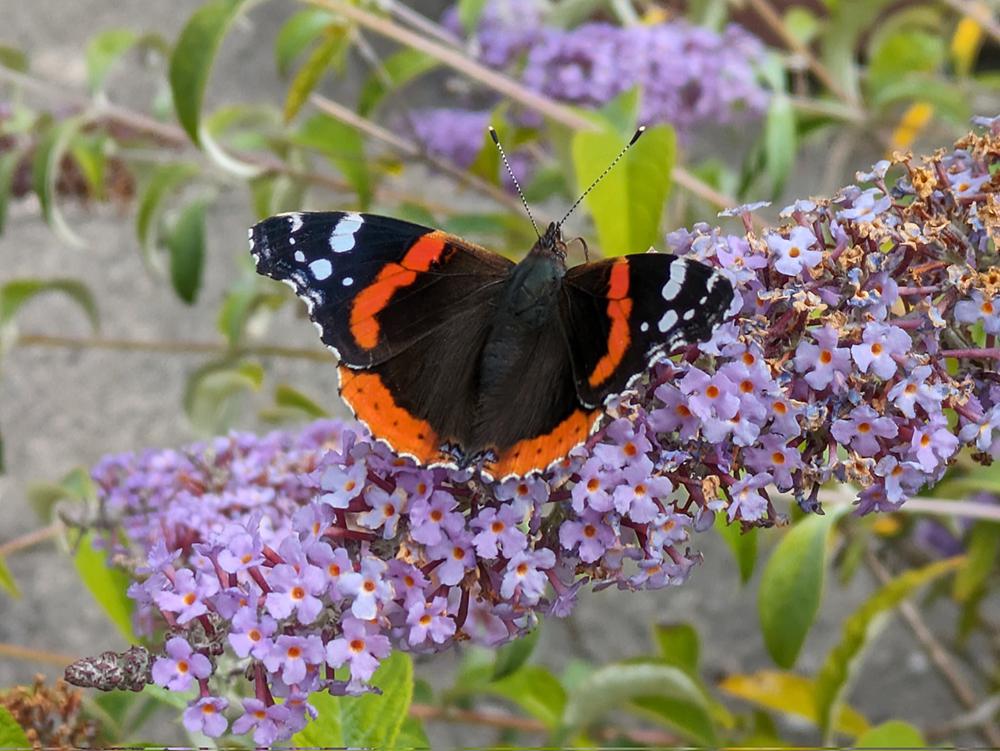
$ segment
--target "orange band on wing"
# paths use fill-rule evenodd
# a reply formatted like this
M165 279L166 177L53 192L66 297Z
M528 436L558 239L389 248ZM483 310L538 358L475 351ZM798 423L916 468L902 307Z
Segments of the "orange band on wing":
M486 464L484 468L496 479L508 475L524 475L536 470L543 470L564 456L574 447L587 439L599 411L576 408L570 415L547 434L520 441L504 451L496 462Z
M632 300L628 297L629 287L629 266L627 260L622 259L612 264L607 294L609 299L607 314L610 320L610 329L607 342L606 353L598 362L587 379L590 387L596 387L612 376L615 370L621 362L631 342L630 332L628 323L632 308Z
M419 272L428 271L434 263L440 260L446 245L444 233L430 232L419 238L410 248L400 263L389 263L383 267L373 282L359 292L352 305L350 316L350 330L357 344L364 349L374 349L378 344L380 329L376 316L386 308L397 291L414 283Z
M339 366L341 395L354 411L356 417L367 425L375 437L387 441L395 451L411 455L424 464L449 459L440 451L438 437L427 422L418 418L399 406L379 375L369 371L356 371L343 366Z

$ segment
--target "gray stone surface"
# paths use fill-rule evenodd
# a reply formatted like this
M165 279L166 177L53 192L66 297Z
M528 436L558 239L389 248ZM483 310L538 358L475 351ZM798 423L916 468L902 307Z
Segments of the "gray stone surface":
M147 446L173 446L195 437L178 408L186 375L204 361L204 356L24 348L9 353L0 376L0 418L6 443L8 474L0 479L0 543L38 526L24 494L31 481L56 479L73 465L89 465L105 453ZM237 190L225 191L212 211L206 286L196 306L181 306L162 280L151 279L141 264L130 215L103 206L86 211L70 207L67 215L87 242L85 250L66 247L38 220L37 208L30 199L14 207L6 234L0 238L0 282L20 276L67 276L85 280L100 297L104 336L150 340L211 340L214 336L214 315L237 255L244 253L245 228L251 219L245 194ZM614 591L584 594L572 619L546 625L537 658L559 673L574 657L600 662L639 655L650 650L649 627L654 622L689 621L700 629L707 678L771 667L759 637L753 587L741 588L728 554L716 539L699 540L707 558L685 587L635 596ZM0 42L29 48L39 73L79 91L83 88L82 48L89 35L110 25L156 30L170 37L199 2L192 0L158 3L147 0L5 0ZM21 600L0 597L0 642L71 656L125 647L83 591L65 555L51 545L41 545L10 559L11 570L25 592ZM873 647L852 701L874 721L896 715L928 726L948 718L956 711L951 697L901 624L893 621ZM271 44L274 27L290 5L281 2L259 6L228 38L209 90L209 101L281 100L284 88L272 69ZM839 633L841 622L873 588L862 574L846 588L829 583L820 615L800 661L801 671L814 672ZM75 308L53 297L30 307L20 321L23 332L84 335L88 332ZM272 384L285 379L336 404L333 365L277 360L269 363ZM268 340L305 347L315 344L313 328L287 312L274 322ZM0 686L27 681L38 671L55 677L62 671L55 665L0 657ZM130 70L115 77L117 94L140 105L148 101L150 74ZM472 745L491 741L491 734L431 725L436 744ZM439 686L448 685L456 655L420 660L419 674ZM950 631L951 613L931 613ZM431 181L446 197L450 189L440 181ZM177 737L155 737L155 742L175 742ZM777 535L763 534L767 546Z

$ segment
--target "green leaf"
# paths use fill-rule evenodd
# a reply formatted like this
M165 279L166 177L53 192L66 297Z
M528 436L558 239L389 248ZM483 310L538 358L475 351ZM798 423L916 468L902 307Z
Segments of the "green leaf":
M958 125L965 126L971 114L970 100L966 91L952 82L934 76L923 74L912 74L887 82L871 95L871 103L884 110L899 102L925 102L933 105L940 116Z
M408 716L404 721L397 739L395 748L399 749L430 749L432 746L421 721L417 718Z
M772 195L779 195L788 176L794 166L797 149L796 114L790 98L783 93L778 93L773 96L765 118L764 133L764 149L766 168L771 181Z
M173 287L178 297L188 304L194 304L201 285L205 253L205 216L208 203L200 200L193 202L184 208L165 239L170 259L170 274Z
M81 282L74 279L54 279L50 280L28 279L17 279L5 283L0 288L0 328L10 324L21 308L39 295L51 293L59 293L68 297L80 307L87 317L94 331L99 330L99 313L95 299L87 286Z
M91 92L96 93L102 89L107 75L116 62L130 49L136 44L140 37L133 30L122 28L104 30L91 39L87 46L85 54L88 82Z
M908 723L897 720L890 720L869 729L855 740L852 745L853 748L886 748L908 749L925 748L926 742L920 730Z
M820 30L820 22L814 12L807 8L792 5L785 13L783 19L785 28L791 36L801 43L806 45L811 44L816 37Z
M869 62L867 74L869 87L875 92L905 76L921 72L928 73L937 69L944 60L946 53L945 42L939 34L907 27L882 39Z
M699 747L718 747L718 738L711 715L701 707L684 700L654 696L645 696L633 699L630 703L630 707L637 711L640 715L660 721L686 739Z
M860 100L859 69L857 58L860 37L871 29L875 20L886 6L890 5L895 0L840 0L828 4L829 16L824 32L821 36L822 42L821 60L848 97L853 100Z
M99 200L105 198L105 178L107 159L105 148L108 137L102 134L89 135L77 134L72 140L69 147L70 153L86 180L89 193Z
M136 221L136 231L147 267L155 268L154 253L157 241L158 221L162 213L165 199L173 195L199 172L199 168L194 164L182 163L172 163L159 168L152 175L145 185L139 198Z
M699 725L710 729L711 725L705 700L697 685L680 669L668 665L646 662L633 664L623 663L607 665L593 672L569 695L559 730L555 737L556 745L564 745L580 731L597 722L607 713L627 702L651 698L671 701L670 709L682 706L690 729L695 718L700 719ZM695 738L699 742L714 745L714 740Z
M965 602L974 597L996 573L996 563L1000 545L1000 524L981 521L975 524L971 530L966 548L966 560L957 573L954 581L953 594L958 601Z
M492 677L494 681L503 679L513 674L527 662L535 648L541 632L541 628L537 626L524 636L499 648L496 654Z
M248 392L256 392L261 388L265 373L258 362L235 362L229 359L210 363L196 370L188 379L183 400L185 411L192 424L203 433L213 435L225 432L242 412L242 397Z
M275 38L275 61L277 69L280 75L284 76L288 74L294 61L302 51L335 21L335 17L327 11L317 8L310 8L298 12L292 15L281 28Z
M774 550L763 571L758 596L758 609L763 637L770 655L779 666L789 669L795 662L819 608L825 576L828 541L834 522L846 511L846 507L838 507L821 516L811 515L804 518L787 532Z
M809 678L779 671L762 670L749 675L737 674L728 676L719 683L719 688L724 692L752 703L757 706L806 720L818 726L818 719L815 698L815 682ZM836 727L838 732L854 738L869 729L867 720L855 710L844 705L839 711Z
M21 595L15 579L10 571L5 559L0 556L0 588L6 591L12 598L20 598Z
M564 711L566 699L565 691L556 677L546 668L535 665L523 665L521 669L501 679L483 685L479 690L483 693L501 697L511 702L552 729L556 727Z
M311 418L324 418L329 417L329 412L319 405L313 400L301 392L286 384L278 384L275 389L274 398L276 406L286 409L296 410Z
M596 226L600 247L607 257L643 251L658 242L660 223L671 184L671 172L675 159L676 147L674 130L666 125L650 126L621 161L585 199ZM606 129L600 132L582 131L575 134L572 140L572 155L578 185L581 192L608 166L625 145L617 131Z
M129 576L122 570L110 564L104 551L93 547L91 534L80 539L77 548L74 563L80 578L128 643L133 645L137 640L132 624L132 614L134 610L134 602L125 594L131 581Z
M58 483L43 482L29 484L26 494L29 501L39 518L47 522L53 517L54 507L59 501L68 500L80 503L90 503L96 500L97 495L95 486L87 468L77 467L68 472Z
M38 197L43 217L57 235L68 244L79 247L85 244L83 240L70 229L57 206L57 184L61 171L63 159L73 138L84 124L82 115L65 119L51 126L42 136L37 146L33 162L33 188Z
M741 584L747 584L752 577L757 559L758 539L758 528L753 528L743 532L739 523L728 523L725 513L721 513L716 515L715 528L730 549L739 569Z
M2 235L6 222L7 213L15 171L22 157L21 153L15 150L10 150L0 154L0 235Z
M27 54L22 50L6 45L0 45L0 66L19 72L26 72L29 66Z
M884 585L854 612L843 624L843 632L840 642L832 648L817 676L815 691L818 722L825 740L831 740L831 720L848 686L851 677L859 667L863 651L883 625L885 615L922 586L957 569L964 561L960 558L953 558L933 563L920 569L908 571Z
M345 746L365 748L390 749L395 747L412 702L413 684L413 667L410 655L396 650L381 664L372 679L373 684L382 690L382 695L369 694L359 697L346 697L341 700L342 722Z
M471 35L476 29L483 11L486 5L486 0L459 0L457 5L458 9L458 17L462 27L467 35Z
M180 123L194 143L201 145L200 132L201 111L205 92L214 60L223 39L233 21L248 0L212 0L203 5L191 16L182 30L170 58L169 71L169 80L175 111Z
M0 748L9 749L30 749L34 747L29 740L25 732L10 713L4 706L0 705Z
M369 76L361 90L358 102L358 114L368 117L388 93L396 91L421 75L437 67L441 64L437 59L413 49L404 49L389 56L383 60L380 68Z
M333 66L338 67L343 62L350 44L350 38L345 27L338 24L331 24L326 30L323 40L310 54L305 62L297 72L289 87L284 104L284 118L286 122L291 121L298 113L329 67Z
M342 717L342 703L357 699L353 697L337 697L325 692L318 692L310 695L309 702L318 712L318 716L292 737L291 742L291 748L342 748L346 747Z
M264 310L276 310L282 306L286 299L283 295L260 291L256 279L246 278L237 284L227 293L219 310L217 321L217 328L226 338L230 347L237 348L243 339L247 326L258 312Z
M654 626L654 639L660 659L666 663L682 670L690 676L694 677L698 675L698 669L700 653L699 637L696 630L690 624L658 624Z
M325 114L318 113L304 122L298 132L292 139L294 143L317 151L325 156L345 177L357 193L359 204L363 211L369 206L373 195L373 183L365 151L364 139L356 129Z

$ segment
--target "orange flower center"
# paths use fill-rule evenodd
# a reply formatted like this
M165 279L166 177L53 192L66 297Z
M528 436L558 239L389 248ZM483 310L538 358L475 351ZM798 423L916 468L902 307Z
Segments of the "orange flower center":
M287 649L287 657L290 659L299 659L301 656L301 649L296 646L292 646Z
M463 548L456 546L453 550L452 554L454 559L458 560L462 560L465 556L465 552Z
M405 575L403 578L404 583L406 587L411 588L415 585L415 581L413 577L409 575Z
M354 490L356 487L356 482L352 479L346 482L344 486L344 490L349 492Z
M520 563L516 569L516 573L520 576L525 576L528 572L529 568L527 563Z
M328 571L331 577L339 577L341 574L341 567L337 564L333 563L328 566Z
M992 315L994 312L994 307L990 301L984 301L981 307L981 312L985 315Z
M376 588L376 584L371 580L364 580L363 587L364 591L369 593L374 592Z
M785 458L783 453L779 451L772 452L772 462L777 465L783 465L785 462Z
M870 423L866 422L860 422L857 427L858 432L862 434L866 434L871 431L871 427Z
M494 534L498 534L503 531L505 527L504 523L498 520L494 520L491 525L491 530Z
M820 363L826 365L832 362L832 352L828 350L823 350L820 352L819 359Z
M929 435L925 434L920 438L920 443L922 447L926 447L930 445L931 439Z
M796 246L792 246L788 252L789 257L796 258L800 256L801 252L800 248Z
M356 653L363 651L365 647L365 643L363 639L354 639L348 644L351 650Z
M395 505L387 503L383 509L383 513L386 518L394 516L396 512Z
M691 416L692 414L689 408L686 405L680 404L676 406L675 412L682 417L687 418Z
M258 629L254 628L249 631L247 635L250 640L255 642L260 641L262 637L262 633Z
M428 626L431 622L432 618L429 614L425 614L419 618L419 624L423 626Z
M876 342L871 344L870 350L873 355L878 356L882 353L883 349L882 345Z
M624 445L623 450L627 456L634 457L638 452L637 448L633 442L628 442Z
M202 710L203 714L210 715L216 713L216 709L214 705L215 704L207 703L202 706Z
M781 401L777 401L773 404L773 408L776 413L783 415L787 413L787 405Z
M596 492L599 488L600 484L599 480L595 477L588 480L587 487L588 491L592 492Z
M720 394L720 390L716 385L712 384L706 388L705 393L710 399L716 399Z
M583 532L584 536L588 538L592 538L596 535L597 531L595 527L590 524L584 525Z
M904 392L908 395L913 395L917 393L918 388L915 384L911 383L906 385Z
M441 521L443 517L443 513L438 509L433 509L430 514L430 519L436 523Z
M740 385L741 391L746 394L752 393L754 390L754 386L751 380L743 380Z
M753 365L756 361L756 357L752 353L748 352L744 352L742 355L742 360L745 365L749 366Z
M178 673L184 674L189 671L189 663L185 660L178 660L176 668Z
M301 586L297 586L292 589L290 593L293 600L300 600L304 599L306 592Z
M197 599L196 594L192 592L189 592L184 595L183 600L184 604L188 606L192 605Z

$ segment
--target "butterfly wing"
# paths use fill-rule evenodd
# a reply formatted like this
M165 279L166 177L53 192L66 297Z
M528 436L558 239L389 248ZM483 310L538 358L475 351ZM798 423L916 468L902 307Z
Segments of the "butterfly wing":
M598 407L610 396L626 390L634 378L647 370L651 361L661 354L710 338L715 328L726 316L733 298L733 290L729 281L717 271L699 262L662 253L643 253L576 266L568 271L564 280L561 316L573 365L577 394L584 407Z
M395 450L427 465L452 464L455 458L442 448L447 444L467 445L475 403L475 368L489 325L491 311L513 262L449 234L399 220L374 215L337 212L301 213L271 217L250 230L251 250L260 273L290 284L307 306L323 340L340 358L341 395L360 421Z

